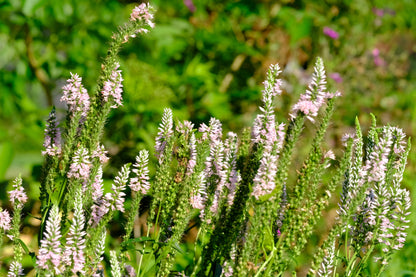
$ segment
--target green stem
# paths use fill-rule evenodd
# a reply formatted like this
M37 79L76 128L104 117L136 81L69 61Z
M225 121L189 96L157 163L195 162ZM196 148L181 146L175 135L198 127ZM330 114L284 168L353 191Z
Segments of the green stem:
M142 276L141 267L143 260L144 252L143 252L140 257L138 269L137 274L140 276ZM158 211L156 217L156 221L154 226L155 226L155 234L157 231L157 226L160 212L161 208L161 203L160 201ZM152 228L152 223L149 223L147 231L146 237L149 237L151 226ZM143 250L146 248L147 240L143 245ZM156 237L155 238L155 242L157 242L157 240Z
M267 259L262 265L259 269L255 276L253 277L256 277L260 276L261 273L265 267L271 260L274 256L276 252L277 248L275 246Z
M126 241L129 239L131 234L133 230L133 227L136 214L139 208L142 197L142 194L137 195L137 192L136 194L129 212L125 229L126 230L125 233L123 240Z
M198 231L195 241L194 248L194 258L193 260L195 265L191 275L191 277L195 277L200 264L201 264L202 258L202 252L201 250L201 254L199 257L197 262L196 259L196 252L197 242L200 236L204 231L205 227L205 224L203 224ZM204 247L203 241L201 244L202 247ZM196 260L196 264L195 262Z

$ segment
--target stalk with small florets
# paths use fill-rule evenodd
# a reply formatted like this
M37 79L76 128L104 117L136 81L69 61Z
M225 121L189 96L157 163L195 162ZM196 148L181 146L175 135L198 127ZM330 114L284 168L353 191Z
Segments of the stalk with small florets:
M279 188L276 187L275 179L277 171L277 162L280 150L283 144L284 132L283 133L284 124L276 126L273 101L274 97L281 94L281 80L277 78L281 71L277 64L270 67L268 72L266 81L264 81L264 87L262 100L263 104L260 108L262 113L255 119L252 134L252 141L257 151L256 156L259 156L259 168L253 180L252 191L252 199L249 208L253 207L254 212L254 216L250 218L244 244L237 269L237 274L249 273L247 264L254 254L256 256L260 253L255 253L256 249L254 246L257 240L264 241L264 236L272 232L271 199L273 191L280 195ZM271 232L266 232L268 227Z
M9 196L13 206L13 217L11 223L11 228L9 232L9 238L13 239L14 249L14 258L11 264L9 269L8 276L23 276L22 259L23 261L23 250L22 246L23 242L19 238L20 234L21 216L24 204L27 202L28 198L23 188L22 183L22 179L19 175L13 182L13 190L9 191Z
M84 208L82 200L82 192L80 188L76 193L74 206L74 210L72 222L67 236L65 249L63 255L63 260L66 265L66 272L70 271L73 274L85 274L85 268L86 260L84 250L86 246L86 242L85 238L86 234L85 229L85 223Z
M52 205L48 219L46 225L44 236L41 241L40 246L39 253L37 256L37 265L40 276L44 276L47 274L53 274L53 276L59 276L62 272L62 246L60 241L62 234L60 228L61 215L60 215L58 205Z

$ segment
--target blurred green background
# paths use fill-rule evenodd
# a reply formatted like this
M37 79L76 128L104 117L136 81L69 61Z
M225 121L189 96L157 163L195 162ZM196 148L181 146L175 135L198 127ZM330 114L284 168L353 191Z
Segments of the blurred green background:
M270 64L278 62L283 70L285 82L284 93L277 101L277 120L286 122L291 104L295 103L308 82L316 57L321 55L326 65L329 88L343 92L328 137L328 145L340 152L342 134L353 130L355 116L358 116L365 131L370 123L370 112L374 113L381 124L391 123L402 128L411 136L416 136L416 15L416 0L382 1L347 0L307 1L193 0L149 1L157 10L155 18L156 26L152 32L127 44L120 54L124 79L124 106L111 113L104 142L112 158L106 172L109 179L122 163L133 161L139 149L147 148L152 151L158 122L165 107L171 107L176 118L191 120L198 125L213 116L221 120L225 130L238 131L251 124L261 98L261 83ZM128 18L131 10L137 2L121 0L100 1L60 0L2 0L0 4L0 183L0 201L7 206L6 190L10 181L21 172L32 199L31 212L35 213L38 181L42 159L41 153L45 120L52 106L56 105L59 116L64 117L65 107L60 101L61 88L72 72L83 76L83 83L90 91L94 90L102 59L106 53L109 39L116 27ZM411 228L405 249L395 256L385 276L416 276L416 231ZM412 150L404 185L412 190L412 198L416 199L416 190L412 188L416 180L416 153ZM338 35L329 36L323 31L328 27Z

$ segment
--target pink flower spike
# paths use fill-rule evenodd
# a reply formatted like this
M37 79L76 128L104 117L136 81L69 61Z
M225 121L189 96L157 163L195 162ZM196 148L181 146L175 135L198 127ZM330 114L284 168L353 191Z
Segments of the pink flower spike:
M129 179L130 170L128 164L127 164L123 166L121 170L115 178L112 187L112 193L107 193L105 197L108 202L109 202L111 211L112 210L118 210L122 212L124 212L124 203L126 194L124 192L127 183Z
M191 194L190 201L191 205L194 209L198 209L202 211L205 207L206 197L207 199L206 190L206 177L204 172L202 171L198 177L198 185L195 191Z
M296 104L294 105L293 110L298 110L305 114L306 115L316 116L317 112L318 112L318 108L313 101L305 100L304 101L300 101Z
M140 5L135 7L132 12L130 18L131 21L135 21L139 20L140 21L144 21L149 27L154 28L155 24L152 22L153 16L153 14L149 11L153 8L148 4L142 3Z
M150 189L149 177L148 162L148 155L149 155L148 151L144 150L142 150L136 158L136 163L132 166L134 167L133 172L136 176L135 178L131 178L129 186L130 186L131 190L136 192L140 191L143 195L147 194L149 189Z
M0 210L0 229L3 229L5 231L9 230L11 227L11 218L9 212L6 210L1 210L1 207Z
M21 208L22 207L24 203L26 203L28 198L22 186L22 181L21 177L18 177L14 180L13 185L14 190L10 191L9 193L10 201L11 201L13 205L15 205L19 208Z
M63 88L63 95L60 100L62 102L67 102L68 108L71 113L78 112L82 112L82 116L86 116L90 106L90 99L86 89L83 86L81 82L83 79L76 74L69 73L71 74L71 78L67 80L67 84Z
M91 158L98 158L98 159L100 162L100 164L104 164L108 162L109 158L107 155L108 151L106 151L104 145L100 145L102 146L98 146L96 150L94 150L91 156L93 157Z
M159 130L158 134L156 138L155 151L157 152L156 155L158 157L160 165L163 161L165 148L169 139L173 136L173 119L172 110L168 108L165 108L164 111L162 118L162 121L158 128Z
M123 87L122 83L123 79L121 74L121 70L117 69L120 67L119 63L116 63L109 79L106 81L104 83L101 93L103 97L104 102L107 102L111 100L110 99L115 103L110 107L112 108L116 108L122 105L122 91L123 93L122 87Z
M327 36L335 40L339 38L339 33L332 29L328 27L324 27L323 29L323 33Z
M37 264L39 268L51 273L58 275L62 273L62 249L60 241L61 236L60 225L61 217L57 206L53 205L50 212L49 217L46 223L46 229L44 234L44 238L41 240L40 245L39 253L37 257Z
M68 178L71 178L80 179L85 182L88 181L90 173L91 165L90 156L88 155L88 151L86 148L80 147L76 152L73 158L72 164L70 165L70 169L67 175Z
M84 217L82 198L83 197L82 192L78 190L75 197L74 210L74 215L67 238L66 244L66 248L63 254L65 264L69 266L75 277L78 273L85 274L84 270L85 260L84 249L86 246L85 240L86 232L84 231L85 223L85 215Z

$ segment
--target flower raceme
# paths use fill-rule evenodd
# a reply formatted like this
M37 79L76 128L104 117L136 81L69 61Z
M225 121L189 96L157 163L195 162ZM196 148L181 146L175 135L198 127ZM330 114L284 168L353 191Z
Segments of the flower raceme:
M136 177L130 179L130 183L129 185L132 191L138 192L139 190L143 195L147 194L150 188L149 178L148 161L148 155L149 155L148 151L144 150L142 150L136 158L136 163L133 165L134 169L132 170Z
M77 112L81 112L82 116L86 116L90 106L90 99L89 95L87 91L82 84L82 78L76 74L71 73L71 78L67 80L67 84L63 88L63 95L61 98L61 102L65 102L68 106L69 111L73 113Z
M28 198L22 186L22 179L19 177L18 177L14 180L13 185L13 190L9 191L9 197L12 204L19 208L23 208L21 207L27 202Z
M49 219L46 224L46 230L45 234L40 243L39 253L37 257L37 265L41 271L44 270L51 273L55 274L59 274L63 272L62 263L62 247L60 243L61 233L61 227L60 225L61 217L58 206L54 205L51 210L49 217Z
M1 210L1 207L0 210L0 228L4 231L6 231L10 229L11 225L11 218L9 212L6 210Z
M121 74L121 70L117 69L120 67L119 63L116 63L114 68L109 79L110 80L105 81L103 86L102 93L101 91L104 101L108 102L111 97L114 103L111 107L112 108L117 108L117 107L122 105L122 87L123 87L122 83L123 79Z
M90 157L88 153L88 149L81 147L76 152L73 158L68 175L67 173L68 178L72 178L80 180L83 180L84 182L88 181L90 174L91 164Z

